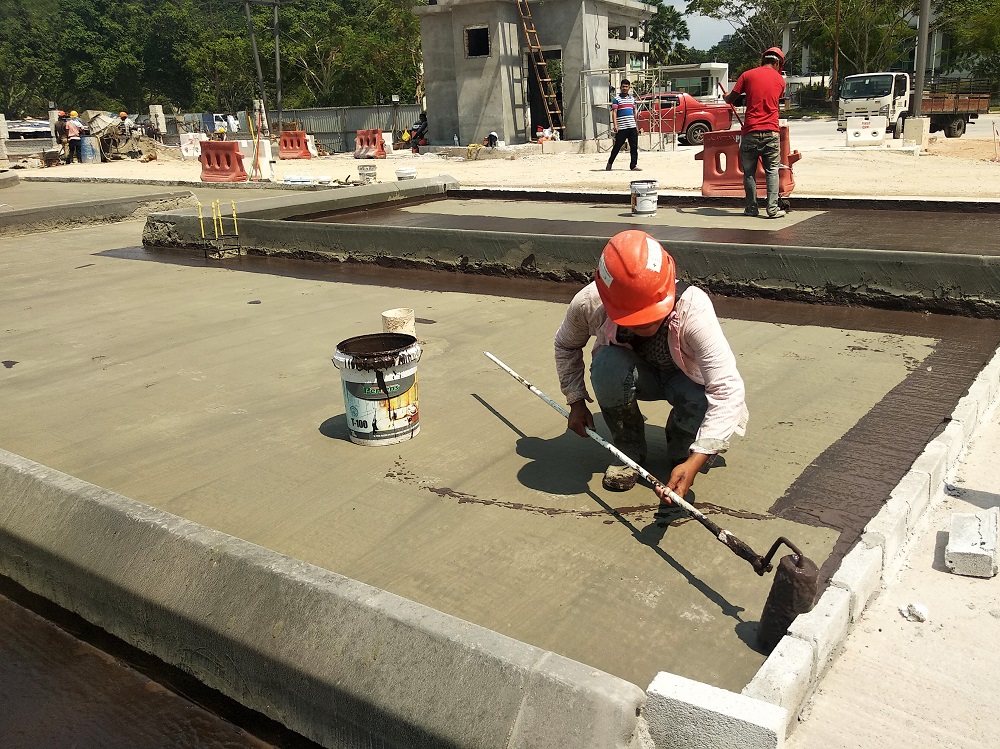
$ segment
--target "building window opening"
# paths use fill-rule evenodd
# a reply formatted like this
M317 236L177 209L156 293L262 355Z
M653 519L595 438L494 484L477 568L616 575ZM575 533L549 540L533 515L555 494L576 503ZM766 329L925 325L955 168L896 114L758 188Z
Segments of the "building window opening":
M478 27L465 29L466 41L466 49L468 57L490 57L490 48L489 29L486 27Z

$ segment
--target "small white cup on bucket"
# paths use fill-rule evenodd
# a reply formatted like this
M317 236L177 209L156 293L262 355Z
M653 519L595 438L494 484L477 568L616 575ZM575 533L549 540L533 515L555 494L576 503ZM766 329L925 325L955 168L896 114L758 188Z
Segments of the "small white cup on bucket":
M410 308L395 308L383 312L381 316L382 318L383 332L390 333L400 333L416 337L415 326L414 310Z

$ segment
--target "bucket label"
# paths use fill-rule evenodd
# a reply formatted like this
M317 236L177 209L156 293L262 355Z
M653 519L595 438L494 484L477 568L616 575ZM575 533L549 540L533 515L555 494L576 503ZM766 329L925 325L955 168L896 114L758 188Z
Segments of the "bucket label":
M385 400L387 396L392 399L407 391L414 385L416 374L393 381L387 381L384 392L377 382L368 382L364 383L354 382L345 382L344 385L350 395L358 399L367 400Z
M378 382L353 382L343 381L346 415L352 441L364 444L388 444L408 439L415 435L419 429L418 390L415 373L393 381L385 381L385 392Z

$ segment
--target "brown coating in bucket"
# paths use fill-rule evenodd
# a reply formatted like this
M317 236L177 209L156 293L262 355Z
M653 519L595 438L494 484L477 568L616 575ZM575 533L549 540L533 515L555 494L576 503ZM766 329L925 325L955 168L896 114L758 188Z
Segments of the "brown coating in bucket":
M351 357L350 368L361 370L383 370L405 365L420 359L420 348L413 349L417 342L414 336L398 333L378 333L357 336L343 340L337 346L338 352Z

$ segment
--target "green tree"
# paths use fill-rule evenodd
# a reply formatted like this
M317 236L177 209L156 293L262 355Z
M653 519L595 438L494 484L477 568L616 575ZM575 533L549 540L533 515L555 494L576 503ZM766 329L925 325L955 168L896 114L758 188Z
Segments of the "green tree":
M689 40L690 36L688 25L681 13L674 7L661 2L652 18L645 24L644 39L649 45L650 61L653 65L669 65L679 63L684 57L685 49L683 42Z
M938 23L941 29L951 35L953 42L948 65L951 69L968 69L978 76L990 78L995 82L1000 80L1000 0L944 0L937 4Z
M780 46L783 29L799 19L799 7L801 0L688 0L686 8L688 14L695 13L729 22L734 27L734 47L752 50L754 59L759 62L760 53L772 46ZM731 70L734 62L730 62Z
M40 116L45 112L49 101L59 101L64 90L64 85L58 61L57 47L50 22L56 16L57 8L56 0L0 0L0 110L9 117Z
M840 60L839 69L841 77L855 73L886 70L909 54L916 32L910 25L915 0L841 0L841 17L839 41ZM808 42L819 42L824 49L835 35L837 2L833 0L803 0L801 8L802 18L810 27Z

